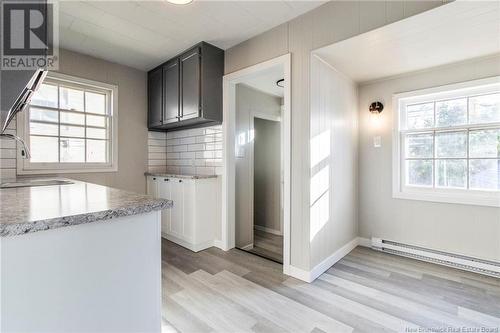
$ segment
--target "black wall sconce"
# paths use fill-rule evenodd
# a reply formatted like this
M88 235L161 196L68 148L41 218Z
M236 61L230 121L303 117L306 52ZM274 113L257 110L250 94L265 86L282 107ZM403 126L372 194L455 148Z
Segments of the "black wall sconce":
M371 103L369 107L369 111L373 114L379 114L383 111L384 107L384 105L380 102L376 101L378 102L375 102Z

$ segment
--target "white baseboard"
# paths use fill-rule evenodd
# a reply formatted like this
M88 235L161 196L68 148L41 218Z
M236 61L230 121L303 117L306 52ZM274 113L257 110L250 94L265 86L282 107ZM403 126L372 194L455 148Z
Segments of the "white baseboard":
M316 266L310 271L304 270L290 265L289 275L296 278L309 283L312 282L350 252L358 245L365 246L366 242L370 243L370 240L358 237L357 237L352 240L343 246Z
M277 230L262 226L258 225L254 225L254 229L261 231L263 231L272 234L281 236L283 235L281 231Z
M220 249L224 251L228 251L229 249L228 247L227 249L223 241L221 240L214 240L213 245L215 247Z
M198 252L205 249L212 247L215 243L213 241L209 241L202 243L197 244L193 244L191 243L174 236L166 234L167 233L162 233L162 237L166 239L184 247L194 252Z
M242 250L246 250L244 251L252 250L254 246L254 244L252 243L249 244L239 248Z
M308 282L312 282L312 280L310 280L310 272L294 266L290 265L288 269L288 275L298 279L310 283Z

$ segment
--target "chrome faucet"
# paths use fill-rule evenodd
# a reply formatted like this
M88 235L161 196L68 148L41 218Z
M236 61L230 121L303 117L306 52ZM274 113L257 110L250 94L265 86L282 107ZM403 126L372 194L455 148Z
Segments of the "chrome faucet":
M0 137L3 137L14 140L22 145L22 157L26 159L29 159L31 156L30 151L25 142L19 137L15 135L6 133L0 133Z

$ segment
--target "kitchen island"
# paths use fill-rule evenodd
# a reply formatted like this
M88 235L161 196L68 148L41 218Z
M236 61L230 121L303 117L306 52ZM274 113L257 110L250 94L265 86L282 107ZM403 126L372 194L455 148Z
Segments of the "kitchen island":
M65 332L74 331L97 332L161 332L161 272L160 211L174 206L171 200L159 199L85 182L73 181L69 184L31 187L6 188L0 189L0 272L1 276L0 295L0 332Z

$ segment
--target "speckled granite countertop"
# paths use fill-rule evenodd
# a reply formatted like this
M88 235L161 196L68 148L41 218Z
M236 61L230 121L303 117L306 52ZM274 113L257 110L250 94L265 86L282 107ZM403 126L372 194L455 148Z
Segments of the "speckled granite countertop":
M13 236L33 232L111 219L126 216L141 214L164 209L171 208L173 204L172 200L158 199L147 196L99 185L71 180L73 184L0 189L0 237Z
M146 171L145 176L164 177L178 178L185 179L201 179L216 178L219 176L217 175L183 175L179 174L161 173L151 173L147 172Z

